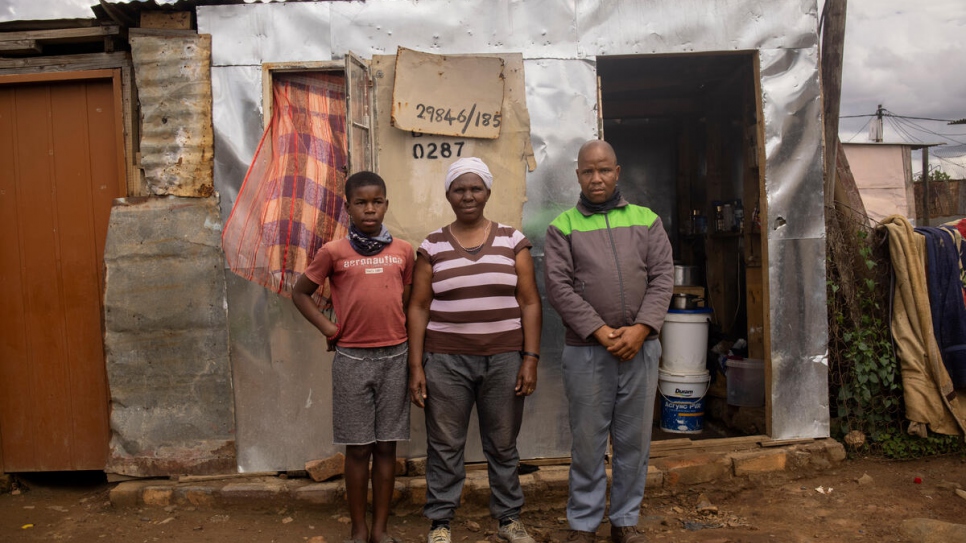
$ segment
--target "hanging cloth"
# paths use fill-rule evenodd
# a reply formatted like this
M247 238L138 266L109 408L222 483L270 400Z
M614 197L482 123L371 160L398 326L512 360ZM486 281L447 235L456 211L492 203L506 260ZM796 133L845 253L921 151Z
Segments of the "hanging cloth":
M345 237L349 222L343 193L347 161L345 77L340 74L279 74L273 82L273 109L271 121L263 135L225 226L222 239L226 261L233 272L276 293L290 297L293 285L325 242ZM316 292L315 303L322 305L326 300L323 292Z

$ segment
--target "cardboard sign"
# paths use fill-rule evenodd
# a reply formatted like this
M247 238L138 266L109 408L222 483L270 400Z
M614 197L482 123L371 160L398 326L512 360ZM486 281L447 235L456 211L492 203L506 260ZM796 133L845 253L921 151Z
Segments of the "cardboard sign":
M452 56L423 53L399 47L396 58L391 115L392 125L402 130L418 133L473 138L495 139L499 137L504 122L502 109L505 83L503 58L493 56Z

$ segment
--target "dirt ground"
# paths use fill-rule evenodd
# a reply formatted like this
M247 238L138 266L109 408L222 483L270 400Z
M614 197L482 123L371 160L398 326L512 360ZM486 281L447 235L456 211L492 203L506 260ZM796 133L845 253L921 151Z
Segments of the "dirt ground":
M652 542L754 543L773 542L905 541L899 533L899 523L908 518L929 518L955 523L965 522L966 501L955 493L955 488L966 487L966 460L959 455L905 462L870 459L849 460L820 472L771 474L757 479L694 487L648 488L639 525ZM100 473L18 476L19 490L0 495L0 542L51 541L149 543L163 541L232 543L253 542L341 542L348 531L345 511L306 507L261 511L238 508L214 510L183 507L114 509L108 500L109 485ZM539 542L565 541L567 530L563 509L538 502L540 497L530 496L523 519ZM454 522L454 542L496 542L493 520L483 517L462 515ZM390 524L395 536L406 543L425 541L428 524L416 511L397 511ZM608 541L609 527L605 522L599 532L599 541Z

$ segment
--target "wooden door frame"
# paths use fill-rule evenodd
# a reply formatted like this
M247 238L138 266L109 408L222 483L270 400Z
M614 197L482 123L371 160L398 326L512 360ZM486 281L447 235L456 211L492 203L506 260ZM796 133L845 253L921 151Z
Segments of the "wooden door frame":
M10 85L39 83L92 80L111 80L113 89L114 117L119 124L120 130L115 130L115 147L121 151L116 158L119 186L121 193L129 195L140 195L140 175L132 179L132 163L129 159L129 150L133 148L132 131L127 128L131 125L131 111L126 107L130 102L129 92L124 92L134 86L125 84L125 67L86 70L13 74L5 75L0 72L0 88ZM2 435L0 435L0 474L4 473L4 465ZM110 413L105 414L109 419Z

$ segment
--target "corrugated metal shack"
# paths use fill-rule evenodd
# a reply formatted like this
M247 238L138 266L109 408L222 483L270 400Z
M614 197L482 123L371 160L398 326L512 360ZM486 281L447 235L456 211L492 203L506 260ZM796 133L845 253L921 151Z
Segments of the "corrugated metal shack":
M297 2L256 4L184 0L165 5L105 1L95 8L99 21L131 50L40 57L27 43L20 59L0 59L0 90L57 80L57 74L107 69L115 91L126 191L113 207L104 252L104 347L111 402L108 472L131 475L302 470L305 461L332 454L330 391L324 344L288 301L225 270L219 236L263 132L270 79L281 71L339 69L352 53L365 60L373 83L371 159L390 184L389 226L417 244L428 230L451 220L442 202L440 171L445 161L429 164L415 146L459 140L418 135L394 128L389 118L390 79L398 47L434 54L500 56L507 65L507 95L521 108L525 142L518 152L498 159L505 167L506 202L492 201L487 214L520 227L533 242L538 277L542 277L543 235L550 218L575 203L579 190L573 173L579 144L602 133L618 149L624 195L659 212L671 235L676 257L686 264L701 262L716 326L723 334L748 339L750 356L765 359L767 390L762 433L773 439L827 437L829 430L821 107L817 5L814 0L760 1L568 0ZM570 439L559 367L564 328L550 307L546 308L538 393L528 400L519 450L526 459L568 456ZM693 209L709 214L715 201L744 201L746 219L742 227L701 235L690 226ZM412 458L423 454L425 433L419 411L413 410L413 439L401 452ZM0 450L9 450L7 423L0 404ZM0 471L20 469L9 454L0 456ZM471 440L468 460L482 460L478 441ZM489 143L465 143L488 159Z

